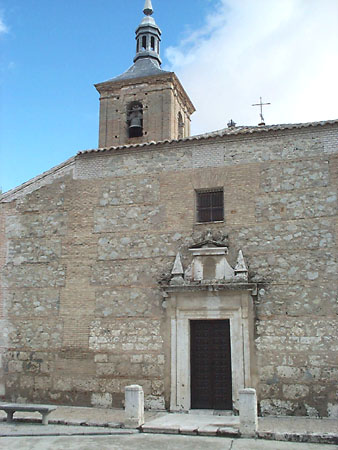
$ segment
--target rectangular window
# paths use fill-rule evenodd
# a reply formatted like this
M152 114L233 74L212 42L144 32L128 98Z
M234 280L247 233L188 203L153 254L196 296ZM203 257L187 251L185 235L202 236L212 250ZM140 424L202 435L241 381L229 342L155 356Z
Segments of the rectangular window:
M220 221L224 220L224 200L223 189L214 189L212 190L205 190L196 192L197 216L197 222L209 222Z

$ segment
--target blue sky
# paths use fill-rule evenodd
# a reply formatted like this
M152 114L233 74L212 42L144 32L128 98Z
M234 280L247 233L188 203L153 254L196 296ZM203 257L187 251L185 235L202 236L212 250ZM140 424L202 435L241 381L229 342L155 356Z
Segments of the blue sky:
M304 122L314 120L337 119L338 39L338 0L333 0L153 0L154 16L163 33L162 48L163 69L176 71L197 109L192 122L193 134L224 128L231 117L240 125L259 123L258 111L251 107L261 96L272 104L265 112L266 123ZM0 186L5 192L76 154L78 150L97 147L99 95L92 85L122 73L131 65L135 50L134 31L142 18L143 0L0 0L0 87L1 91L0 120Z

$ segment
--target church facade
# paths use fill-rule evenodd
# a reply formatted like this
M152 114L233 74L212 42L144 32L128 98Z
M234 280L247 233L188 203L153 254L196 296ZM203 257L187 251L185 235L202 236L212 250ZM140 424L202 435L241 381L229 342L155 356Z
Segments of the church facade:
M146 408L182 411L197 409L238 411L238 389L255 387L262 415L278 414L338 417L337 231L338 121L251 127L237 126L198 136L190 136L190 117L196 109L175 74L162 70L159 49L161 32L154 19L151 2L146 0L143 19L136 32L137 48L133 66L120 76L96 85L100 98L99 148L81 152L58 166L1 196L0 237L1 290L0 295L0 399L108 407L123 407L125 385L139 384L144 388Z

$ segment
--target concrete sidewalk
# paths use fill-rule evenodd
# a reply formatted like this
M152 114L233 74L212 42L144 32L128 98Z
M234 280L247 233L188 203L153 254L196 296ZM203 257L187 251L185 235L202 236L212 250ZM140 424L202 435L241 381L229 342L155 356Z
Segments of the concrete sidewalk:
M140 433L135 434L108 436L57 436L17 437L0 437L0 450L99 450L198 450L332 450L338 447L325 444L314 444L267 441L251 439L238 439L211 437L205 437L174 435L160 435Z
M88 426L116 428L124 428L125 414L123 409L109 409L85 407L58 406L56 410L51 413L48 418L50 424L59 425ZM31 421L41 423L41 414L28 412L16 412L13 419L20 419L20 421ZM149 412L145 411L145 417L146 421L150 421L155 418L168 414L165 412ZM0 422L6 420L6 413L0 410Z
M262 439L295 442L322 443L338 444L338 420L330 419L315 419L303 417L265 417L259 419L259 425L257 437ZM240 437L239 430L239 416L220 416L201 414L167 414L160 417L155 418L146 422L142 428L143 432L150 433L164 433L209 436Z
M55 433L59 435L66 434L115 434L123 431L125 419L124 411L120 409L104 409L80 407L68 407L60 406L48 416L50 425L46 426L41 425L41 415L37 413L23 413L17 412L13 418L20 419L12 425L5 422L6 414L0 410L0 436L11 436L26 432L30 435L37 435ZM235 416L215 415L202 413L182 414L174 414L166 412L149 412L145 411L145 423L141 430L145 433L191 435L209 436L238 437L239 417ZM323 443L338 444L338 419L317 419L302 417L265 417L259 419L259 428L257 437L263 439L294 442Z

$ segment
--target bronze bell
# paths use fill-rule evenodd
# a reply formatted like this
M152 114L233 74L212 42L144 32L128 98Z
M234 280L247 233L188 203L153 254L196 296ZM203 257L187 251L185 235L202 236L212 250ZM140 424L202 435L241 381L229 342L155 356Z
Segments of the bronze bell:
M130 125L129 128L142 128L141 118L136 116L137 117L132 117L130 121Z

